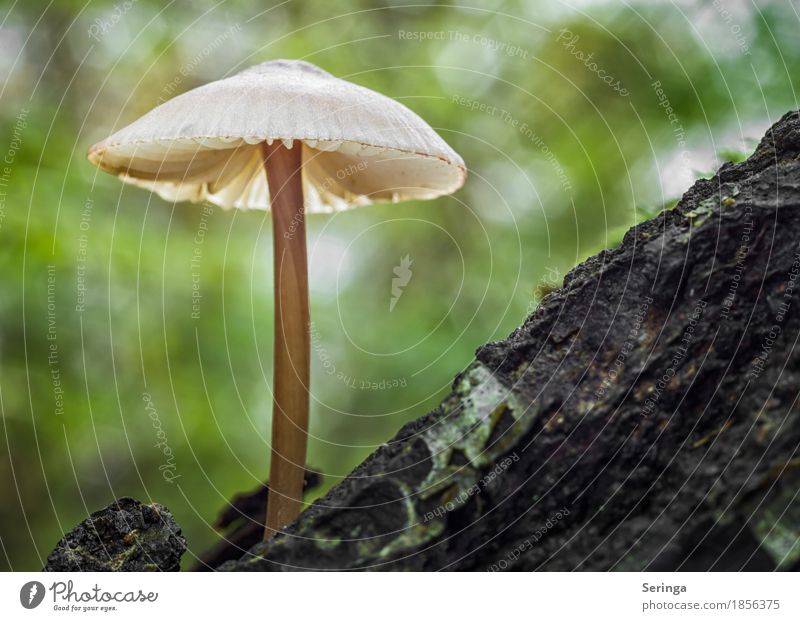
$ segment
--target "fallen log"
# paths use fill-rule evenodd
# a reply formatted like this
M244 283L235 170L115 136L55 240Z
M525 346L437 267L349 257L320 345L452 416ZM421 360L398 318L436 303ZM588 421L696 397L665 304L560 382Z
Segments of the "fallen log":
M482 346L473 362L455 379L452 392L437 409L409 424L274 539L254 546L242 559L222 565L227 570L354 569L393 570L739 570L797 569L800 564L800 456L799 361L800 307L800 114L792 111L772 127L748 161L724 165L712 179L697 181L674 208L629 230L620 246L603 252L575 268L507 340Z

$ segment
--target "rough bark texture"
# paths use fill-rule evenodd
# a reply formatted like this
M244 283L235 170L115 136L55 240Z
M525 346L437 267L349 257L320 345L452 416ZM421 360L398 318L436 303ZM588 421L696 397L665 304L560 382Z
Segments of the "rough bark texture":
M800 115L791 112L772 128L751 158L739 165L724 165L713 179L697 181L675 208L629 231L620 246L590 259L567 274L563 288L547 296L527 321L506 340L479 348L476 359L455 381L451 395L436 409L403 429L285 531L224 568L234 570L327 569L411 570L766 569L796 567L800 556L800 510L798 501L800 426L799 392L800 264Z
M94 513L66 534L49 556L44 571L177 571L187 544L170 511L158 504L145 504L124 496L105 508Z

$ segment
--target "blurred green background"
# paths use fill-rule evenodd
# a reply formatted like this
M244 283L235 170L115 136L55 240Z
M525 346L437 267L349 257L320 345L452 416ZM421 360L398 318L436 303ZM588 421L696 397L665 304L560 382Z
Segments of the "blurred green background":
M0 157L0 267L3 289L0 299L0 568L37 570L64 531L120 495L165 503L183 527L193 554L214 542L213 519L229 497L266 479L271 401L272 268L270 223L262 212L216 210L206 215L198 205L171 204L94 169L84 158L87 148L165 99L263 60L297 57L402 101L428 121L464 157L471 175L456 195L428 202L378 206L309 219L309 241L313 322L311 463L331 486L402 425L436 406L480 344L505 337L578 260L618 241L622 230L679 197L695 177L713 172L723 157L741 157L782 113L798 107L792 77L800 74L797 9L788 1L480 2L480 8L437 3L364 1L94 2L5 2L0 23ZM412 260L410 282L390 312L392 271L406 255ZM199 318L192 317L193 286L199 297Z

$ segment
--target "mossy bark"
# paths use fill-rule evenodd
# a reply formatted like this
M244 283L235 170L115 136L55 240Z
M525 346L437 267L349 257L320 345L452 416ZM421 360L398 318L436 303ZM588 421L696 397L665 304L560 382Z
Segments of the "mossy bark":
M119 571L123 572L146 571L178 571L181 557L186 549L186 542L179 527L168 509L158 504L145 504L132 498L124 497L93 513L64 536L48 557L44 571Z
M233 570L341 569L418 570L783 569L797 567L800 556L798 503L800 416L797 399L800 388L800 245L800 115L793 111L772 127L752 157L738 165L724 165L712 179L697 181L675 208L630 230L619 247L605 251L575 268L507 340L481 346L473 363L456 379L451 394L438 408L403 429L279 535L223 568Z

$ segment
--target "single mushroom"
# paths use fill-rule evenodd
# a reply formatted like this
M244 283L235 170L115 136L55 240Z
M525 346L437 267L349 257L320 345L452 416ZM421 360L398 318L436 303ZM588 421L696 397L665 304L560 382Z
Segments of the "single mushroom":
M265 538L294 520L301 510L308 427L310 346L305 214L336 211L376 202L434 198L457 190L467 177L463 160L417 115L396 100L336 77L304 61L276 60L256 65L228 78L203 85L163 103L89 150L88 159L101 169L119 176L123 181L153 190L168 201L208 201L224 207L272 210L275 296L272 447Z

